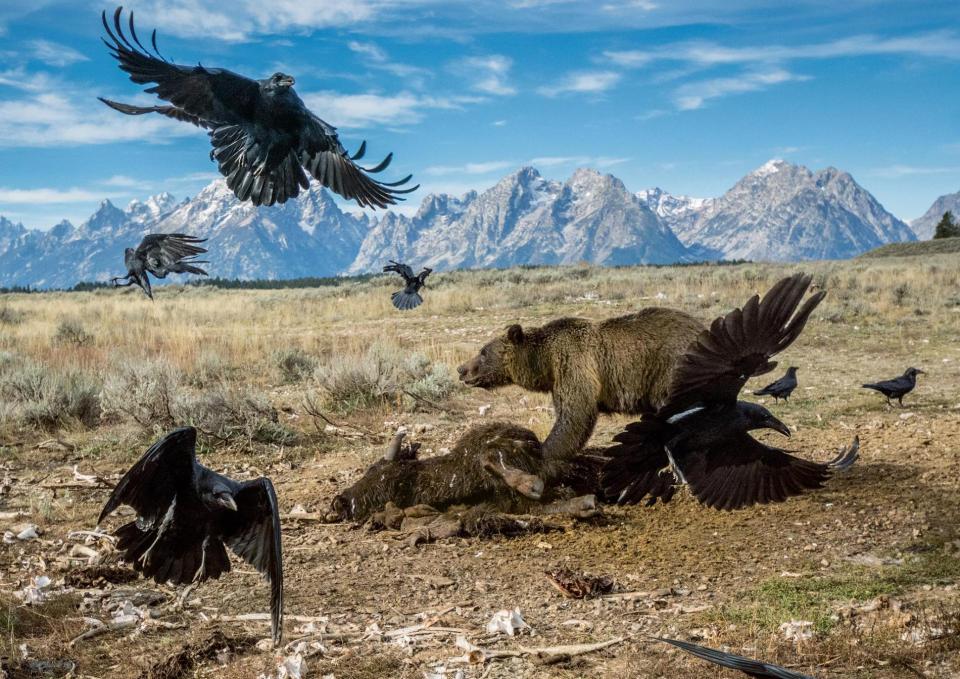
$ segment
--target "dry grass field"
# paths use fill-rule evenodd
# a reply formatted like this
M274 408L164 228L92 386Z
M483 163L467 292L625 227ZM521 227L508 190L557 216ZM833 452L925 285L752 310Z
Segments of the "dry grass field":
M121 576L108 540L75 531L91 531L112 483L165 430L188 422L203 430L201 461L239 479L268 474L277 486L283 518L288 652L302 639L309 678L440 677L612 677L736 677L650 640L650 636L680 637L777 662L818 677L960 677L960 257L947 254L785 266L759 265L606 269L581 267L434 274L422 308L401 315L390 306L391 277L316 289L262 291L161 287L152 303L135 290L0 296L0 528L11 533L0 551L0 650L11 676L27 676L31 666L62 677L73 662L75 677L276 677L278 653L253 645L268 635L268 623L236 616L267 611L268 587L244 564L220 581L201 584L181 607L175 590ZM680 308L708 321L802 267L829 293L800 338L779 360L800 367L801 385L789 403L770 406L795 432L786 447L822 461L859 434L862 459L821 491L777 505L726 513L705 509L683 494L664 507L605 508L606 520L566 524L564 531L516 538L460 539L412 546L398 534L312 520L379 455L398 426L406 425L428 455L441 453L469 425L491 419L511 420L545 436L553 421L549 398L512 388L490 393L459 387L454 367L511 322L535 325L566 314L599 319L657 304ZM545 666L532 656L498 658L481 665L456 664L458 635L490 651L622 640L608 648ZM551 587L543 573L558 566L613 577L618 595L590 600L567 600ZM890 408L878 394L859 388L862 382L898 375L911 364L927 371L904 409ZM494 638L483 629L496 610L517 607L532 630L530 635ZM97 620L108 623L126 601L149 617L135 625L78 639ZM602 417L591 444L605 445L627 418ZM25 590L40 575L51 579L32 605ZM801 638L790 638L790 621L810 622ZM17 540L26 523L37 526L38 538ZM426 632L391 633L424 622Z

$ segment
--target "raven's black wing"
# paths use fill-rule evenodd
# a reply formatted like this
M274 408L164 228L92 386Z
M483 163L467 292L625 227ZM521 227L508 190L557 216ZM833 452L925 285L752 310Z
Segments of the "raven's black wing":
M778 394L782 391L792 388L790 381L787 377L783 377L767 385L761 389L753 392L756 395Z
M858 459L859 441L856 437L851 446L843 450L829 463L816 463L798 458L783 450L764 445L745 432L706 448L683 449L682 442L677 449L670 451L679 469L694 495L703 505L722 510L734 510L757 504L780 502L809 490L820 488L833 473L848 468Z
M720 666L740 671L749 676L761 679L815 679L810 676L791 671L783 667L712 649L688 642L664 638L653 637L658 640L670 644L702 659Z
M132 11L129 16L129 37L125 33L121 24L122 7L118 7L114 13L112 30L104 10L102 16L103 24L109 39L104 41L122 70L129 74L131 80L138 84L155 84L146 90L171 103L187 116L218 125L241 123L252 119L260 93L258 82L224 69L209 69L202 66L182 66L168 61L157 51L155 30L151 37L153 55L141 43L135 31ZM138 114L138 111L125 111L109 102L105 103L128 114Z
M175 497L179 495L196 495L194 480L195 462L196 430L190 426L174 430L152 445L135 465L121 478L104 507L98 519L99 524L122 503L131 506L146 524L156 524L167 512Z
M604 464L601 476L601 487L606 501L618 504L636 504L647 498L647 506L655 504L658 499L665 503L673 497L678 482L670 468L670 462L665 450L667 425L654 417L644 417L641 421L632 423L614 437L617 444L605 450L604 454L612 458Z
M903 376L889 380L882 381L875 383L862 384L863 388L868 388L883 392L897 393L901 391L908 391L912 388L911 381L907 378Z
M734 404L740 391L750 377L768 372L777 365L769 359L789 346L801 332L809 316L826 294L823 290L813 295L797 310L811 282L811 276L797 273L776 283L762 299L755 295L744 306L716 319L708 330L704 330L683 356L674 372L667 401L657 414L668 417L684 411L697 404L708 402Z
M300 161L310 174L324 186L347 199L355 200L362 208L366 206L384 208L404 199L400 195L414 192L420 185L404 188L397 188L409 183L412 174L394 182L381 182L369 176L387 168L392 160L392 153L388 154L377 166L366 168L353 162L363 154L359 151L351 157L340 143L335 128L311 113L310 121L305 129L301 131L301 152Z
M137 520L123 525L116 530L118 552L138 571L160 583L184 584L217 576L230 570L229 560L221 543L209 536L211 516L198 496L195 481L195 455L196 431L191 427L176 429L154 444L124 476L113 491L98 519L99 524L122 503L133 507L138 515Z
M147 234L138 246L136 252L137 256L145 262L145 268L155 275L162 277L178 268L176 264L207 251L198 245L207 240L184 234L174 233L172 234Z
M391 260L389 260L389 264L383 267L383 272L392 272L397 273L403 277L406 283L409 283L416 278L412 269L409 265Z
M182 109L175 106L150 106L146 107L127 104L106 99L102 97L97 97L101 102L118 111L127 115L142 115L150 113L157 113L181 122L187 122L205 129L213 129L214 123L189 113Z
M271 481L266 478L261 478L244 483L234 495L237 511L224 518L223 539L236 554L250 564L271 583L271 612L272 634L275 643L279 643L282 636L283 579L280 518L276 495Z

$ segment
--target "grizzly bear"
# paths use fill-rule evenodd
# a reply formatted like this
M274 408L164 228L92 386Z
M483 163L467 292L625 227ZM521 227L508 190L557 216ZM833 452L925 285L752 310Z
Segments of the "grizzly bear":
M579 318L562 318L537 328L523 329L519 324L511 325L503 335L486 344L477 356L458 367L461 381L469 386L490 389L515 384L529 390L552 393L556 422L542 446L544 461L556 463L567 460L581 451L593 432L599 413L639 414L654 411L666 398L674 365L705 326L685 312L665 308L653 307L628 315L597 322ZM558 468L548 469L545 480Z

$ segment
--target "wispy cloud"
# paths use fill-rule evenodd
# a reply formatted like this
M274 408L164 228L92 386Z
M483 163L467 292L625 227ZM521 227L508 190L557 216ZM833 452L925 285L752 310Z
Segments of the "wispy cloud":
M426 77L432 75L428 69L393 61L386 52L377 44L366 42L350 41L347 48L362 57L365 64L369 67L384 71L404 79L410 84L418 87L422 86Z
M424 174L432 176L443 176L463 174L477 175L478 174L487 174L505 169L517 165L514 161L501 160L499 161L492 161L472 163L456 166L430 166L424 169Z
M960 173L960 167L956 166L920 166L901 164L894 164L892 165L874 168L868 172L871 175L889 179L893 179L912 176L933 175Z
M880 37L872 35L861 35L837 39L832 41L791 46L777 45L730 47L711 42L688 42L667 44L654 49L632 50L609 50L604 52L605 58L612 64L627 68L642 67L657 61L682 61L705 67L720 65L778 62L809 59L823 59L877 55L907 55L936 58L960 59L960 38L953 31L938 31L914 35L895 37Z
M617 72L604 70L602 71L583 71L570 73L555 84L539 88L538 92L550 98L564 94L575 93L600 94L614 87L620 80L622 76Z
M494 96L509 96L516 93L516 88L509 84L508 79L513 63L511 59L502 55L494 54L492 55L468 57L455 64L455 70L472 80L472 89Z
M577 166L590 166L600 168L605 168L629 162L632 158L621 157L591 156L546 156L532 158L526 164L536 167Z
M673 93L673 99L678 109L683 110L692 110L699 109L709 100L733 94L737 94L765 89L771 86L792 81L808 80L808 76L798 75L782 69L775 69L759 72L750 72L736 76L704 80L688 83L677 88Z
M71 90L29 94L19 99L0 101L0 147L49 147L115 143L135 140L150 143L166 143L175 137L203 134L197 128L165 119L159 116L127 117L112 111L91 97L88 92L78 92Z
M45 63L50 66L61 67L88 60L86 56L71 47L43 39L37 39L26 43L27 53L32 59Z
M29 189L0 187L0 204L62 204L98 201L108 197L103 191L98 192L74 187L65 189L51 188L35 188Z
M383 95L375 93L347 94L328 91L306 94L304 98L307 105L317 110L323 110L326 117L336 122L338 127L349 128L361 128L375 126L393 127L418 123L423 119L427 111L433 109L457 109L483 100L477 97L463 96L442 97L419 95L408 91L392 95Z

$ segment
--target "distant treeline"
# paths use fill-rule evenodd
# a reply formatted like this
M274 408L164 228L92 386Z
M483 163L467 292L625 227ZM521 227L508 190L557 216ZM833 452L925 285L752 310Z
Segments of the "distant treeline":
M186 286L201 287L212 287L226 289L295 289L325 287L332 287L351 282L363 282L381 274L369 273L349 276L317 277L307 277L288 279L266 279L254 280L232 279L218 277L193 279L182 284ZM36 288L29 286L0 287L0 294L52 292L81 292L114 287L108 282L79 282L71 288ZM619 269L637 266L648 266L652 268L660 268L700 266L732 266L749 263L750 260L738 259L733 260L686 262L667 264L637 265L619 265L607 268ZM555 268L551 265L524 264L513 268L528 270ZM464 269L459 271L490 271L490 269Z

